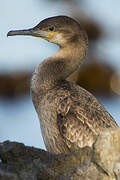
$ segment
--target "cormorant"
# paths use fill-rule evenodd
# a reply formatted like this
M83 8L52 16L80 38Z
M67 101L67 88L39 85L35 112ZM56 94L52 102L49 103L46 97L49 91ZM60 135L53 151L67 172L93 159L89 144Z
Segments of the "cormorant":
M86 90L79 86L75 83L67 81L66 78L75 71L76 71L85 57L88 47L88 39L86 33L81 26L81 25L71 18L66 16L54 16L46 19L42 21L36 26L32 29L12 31L8 32L8 36L19 35L28 35L32 36L39 37L53 43L57 44L60 48L58 52L51 57L49 57L46 59L38 66L33 74L31 84L32 97L34 105L39 117L43 137L47 150L51 152L60 153L67 153L77 148L87 146L92 146L94 141L94 137L104 128L114 127L118 127L115 121L111 116L104 108L96 99L93 95Z

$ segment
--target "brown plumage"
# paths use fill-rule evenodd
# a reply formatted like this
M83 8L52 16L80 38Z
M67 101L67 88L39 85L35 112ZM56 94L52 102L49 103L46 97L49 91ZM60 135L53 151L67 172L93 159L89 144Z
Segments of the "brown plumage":
M64 16L57 16L51 18L45 19L32 29L16 31L10 31L7 35L30 35L43 38L60 46L60 50L54 55L50 57L45 60L38 66L33 75L31 83L32 99L40 120L41 128L43 137L47 150L51 152L60 153L66 153L70 151L79 147L90 146L93 144L95 135L97 135L103 128L116 127L118 126L112 117L96 99L92 94L87 91L76 84L68 81L66 79L70 74L77 70L79 66L84 58L86 54L88 43L87 36L85 32L77 22L71 18Z

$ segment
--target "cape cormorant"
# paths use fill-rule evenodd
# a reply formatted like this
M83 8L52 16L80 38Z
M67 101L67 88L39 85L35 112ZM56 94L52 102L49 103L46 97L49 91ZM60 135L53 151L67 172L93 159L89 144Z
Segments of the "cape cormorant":
M112 117L96 99L93 95L75 83L67 81L66 78L75 71L76 71L85 57L88 47L88 39L86 33L81 26L81 25L71 18L66 16L54 16L41 21L38 25L33 28L25 30L10 31L7 36L20 35L28 35L32 36L39 37L53 43L58 44L60 48L58 52L51 57L44 60L36 69L32 77L31 85L32 97L34 105L39 117L43 137L47 150L51 152L60 153L66 153L71 151L79 147L90 146L93 144L95 135L96 135L104 128L114 127L118 127L116 123Z

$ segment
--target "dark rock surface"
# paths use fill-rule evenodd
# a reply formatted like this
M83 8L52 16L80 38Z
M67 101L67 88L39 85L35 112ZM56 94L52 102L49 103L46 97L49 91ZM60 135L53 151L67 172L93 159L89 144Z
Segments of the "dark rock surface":
M96 142L92 148L87 147L79 149L76 151L69 154L60 154L58 155L47 152L43 150L32 147L24 146L24 144L15 142L6 141L0 144L0 180L84 180L120 180L120 143L118 143L120 139L120 128L116 129L109 129L102 132L97 138Z

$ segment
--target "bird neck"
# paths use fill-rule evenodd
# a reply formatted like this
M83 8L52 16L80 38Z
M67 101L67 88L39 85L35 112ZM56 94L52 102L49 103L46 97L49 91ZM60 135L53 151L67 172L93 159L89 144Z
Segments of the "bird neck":
M59 82L66 79L67 77L75 71L77 70L80 65L86 54L86 50L87 50L86 46L81 46L81 43L77 43L76 45L74 42L74 44L66 46L67 47L61 47L59 51L54 55L53 56L48 58L41 63L36 69L33 75L32 80L31 88L35 93L39 92L44 93L50 89L51 89Z

